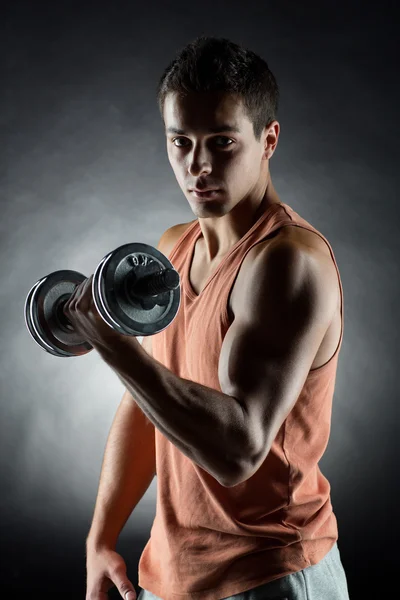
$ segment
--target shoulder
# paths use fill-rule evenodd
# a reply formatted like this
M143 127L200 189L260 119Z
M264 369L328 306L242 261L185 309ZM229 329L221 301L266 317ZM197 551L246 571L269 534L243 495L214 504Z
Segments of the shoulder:
M258 289L260 299L277 302L277 306L285 301L290 302L300 293L307 295L310 303L323 305L324 314L333 316L336 307L340 291L336 269L327 245L321 237L311 231L290 226L284 228L281 234L268 241L256 245L249 253L250 259L247 263L245 278L245 283L242 287L241 301L242 307L248 305L249 301L248 291Z
M324 239L317 232L295 225L285 225L278 229L278 231L274 233L272 239L268 238L253 248L254 249L261 249L271 245L271 243L278 244L282 242L286 242L289 244L297 245L306 249L306 248L331 258L330 250Z
M172 226L165 231L162 235L158 243L157 247L164 255L168 257L178 240L183 234L195 221L192 221L188 223L177 224Z
M336 276L336 269L330 251L329 247L322 237L313 231L308 230L300 227L290 225L282 227L272 238L267 239L253 247L248 254L246 258L246 272L254 272L255 268L265 268L265 265L270 263L290 266L294 262L298 263L301 259L310 258L314 264L319 265L325 270L328 270L335 280Z

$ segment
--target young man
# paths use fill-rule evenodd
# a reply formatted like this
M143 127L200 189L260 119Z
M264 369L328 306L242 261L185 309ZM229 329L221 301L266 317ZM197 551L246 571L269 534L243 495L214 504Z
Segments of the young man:
M337 545L338 529L330 498L330 484L317 465L328 444L338 356L343 334L343 291L335 257L327 239L289 206L281 202L272 184L269 162L277 146L280 129L277 119L278 85L263 59L228 40L202 37L189 44L167 68L158 87L158 101L165 128L168 158L180 187L196 218L165 231L157 247L168 256L181 277L181 306L175 319L165 330L144 340L143 349L136 340L102 337L90 330L88 313L82 300L72 316L127 387L109 435L92 526L87 539L87 599L102 600L113 583L127 600L137 598L122 557L114 551L119 533L157 472L157 510L150 537L139 562L140 600L191 600L244 599L244 592L252 590L252 599L283 598L334 600L348 599L346 578Z

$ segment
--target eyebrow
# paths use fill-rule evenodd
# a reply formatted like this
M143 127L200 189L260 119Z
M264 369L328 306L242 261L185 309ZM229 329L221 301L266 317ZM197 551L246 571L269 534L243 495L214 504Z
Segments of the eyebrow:
M240 133L240 129L238 127L231 125L227 124L217 127L208 129L208 133L214 133L231 132L229 131ZM186 135L185 131L183 130L172 127L167 128L167 133L172 133L182 135Z

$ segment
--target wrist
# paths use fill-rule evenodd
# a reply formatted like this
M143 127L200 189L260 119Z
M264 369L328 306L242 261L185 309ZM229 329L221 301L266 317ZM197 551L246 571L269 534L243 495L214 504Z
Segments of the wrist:
M111 345L107 347L103 347L98 349L99 354L106 364L122 375L131 375L139 370L146 368L152 358L141 345L135 337L121 336L121 338Z
M96 553L104 549L112 550L116 549L117 540L114 536L106 535L96 535L90 532L86 540L86 553L88 554L94 552Z

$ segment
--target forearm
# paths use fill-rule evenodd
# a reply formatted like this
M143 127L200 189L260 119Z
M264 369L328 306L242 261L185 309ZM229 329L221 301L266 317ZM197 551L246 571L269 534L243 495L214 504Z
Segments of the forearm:
M241 463L246 440L245 415L241 405L235 398L203 385L177 376L162 364L142 350L137 343L130 345L128 337L122 348L108 352L100 352L106 363L114 370L144 413L157 429L191 460L221 482L229 484L235 476Z
M130 400L123 399L118 408L107 440L101 472L98 493L91 527L87 539L87 546L96 548L102 545L115 547L119 535L129 516L148 488L155 474L154 426L149 422L137 406Z

